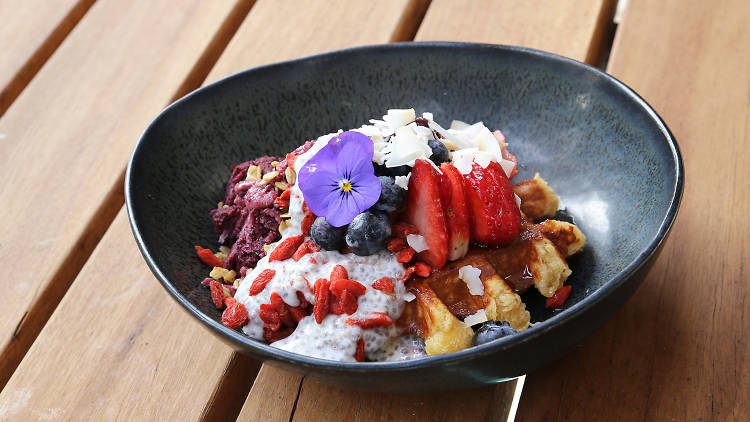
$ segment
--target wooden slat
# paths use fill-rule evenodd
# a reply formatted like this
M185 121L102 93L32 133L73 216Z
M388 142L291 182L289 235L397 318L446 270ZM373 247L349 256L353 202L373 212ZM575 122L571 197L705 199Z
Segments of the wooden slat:
M93 3L95 0L26 0L21 2L12 0L1 0L0 5L0 117L68 34Z
M233 15L246 13L250 2L233 0L211 1L188 0L175 7L172 1L137 0L129 1L104 0L97 2L0 120L0 133L7 136L0 144L0 205L0 264L6 275L0 282L0 387L5 382L67 289L122 204L122 174L132 147L148 121L177 94L183 82L201 69L194 67L204 58L203 51L221 42L225 21L231 23L237 20Z
M474 2L461 4L450 1L433 0L417 33L417 40L453 40L524 45L568 55L582 61L589 57L595 33L604 34L599 28L607 22L601 15L611 16L615 9L610 1L557 1L546 4L552 12L539 13L539 5L532 7L525 2ZM508 417L511 401L517 385L514 381L467 392L456 392L408 395L393 395L353 392L327 386L316 380L305 378L297 404L293 420L334 420L345 414L353 420L367 421L415 419L420 420L504 420ZM489 22L502 21L499 27L483 23L485 18ZM250 395L249 403L263 398Z
M34 344L0 395L0 420L26 421L46 418L86 420L143 420L166 421L196 420L213 395L217 380L223 375L233 352L193 320L156 282L139 253L129 229L126 212L123 208ZM239 372L235 364L233 377L252 376L252 368ZM230 395L220 399L233 399L241 403L242 397L234 398Z
M237 419L239 421L288 422L294 410L296 400L300 392L302 381L302 375L277 368L271 365L264 364L261 369L256 379L245 403Z
M681 147L686 167L686 185L680 213L665 248L639 291L613 319L568 357L528 377L527 390L519 408L519 419L534 421L593 420L644 421L686 420L750 421L750 317L750 224L750 177L750 53L750 32L746 31L750 4L741 0L715 2L668 0L630 0L618 29L608 71L628 84L652 104L669 125Z
M433 0L416 36L416 40L483 42L529 47L548 51L592 64L598 63L605 47L602 43L611 24L617 0L562 0L523 1L467 0Z
M422 14L427 5L426 0L391 0L375 2L362 0L353 1L341 0L330 1L318 0L302 4L293 0L260 0L254 5L253 9L208 76L207 83L236 72L251 67L305 56L331 50L370 44L381 43L403 39L405 33L412 31L413 16Z

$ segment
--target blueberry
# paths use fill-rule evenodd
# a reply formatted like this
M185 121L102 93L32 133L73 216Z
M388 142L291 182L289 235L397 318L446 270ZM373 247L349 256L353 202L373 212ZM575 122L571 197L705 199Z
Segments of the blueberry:
M450 153L448 149L442 142L437 140L432 139L428 141L428 146L432 149L432 154L429 158L437 165L450 161Z
M375 176L388 176L392 177L399 176L406 176L412 171L412 167L405 165L394 167L387 167L384 165L373 163L375 170Z
M515 334L516 330L512 328L508 322L504 321L501 323L498 321L485 321L480 327L473 336L472 345L476 346L507 336Z
M345 238L347 246L351 249L354 254L362 256L372 255L385 248L391 236L391 228L388 216L384 213L372 210L368 210L355 217L348 227Z
M340 250L345 244L344 239L346 231L346 227L335 227L328 223L325 217L318 217L312 225L310 229L310 235L316 245L325 250Z
M394 178L386 176L379 176L378 178L381 183L381 193L377 203L372 207L378 210L386 212L391 212L400 210L404 205L406 200L407 194L406 190L395 184Z
M557 210L555 215L553 219L567 222L571 224L575 224L574 217L566 210L568 209L559 209L561 210Z

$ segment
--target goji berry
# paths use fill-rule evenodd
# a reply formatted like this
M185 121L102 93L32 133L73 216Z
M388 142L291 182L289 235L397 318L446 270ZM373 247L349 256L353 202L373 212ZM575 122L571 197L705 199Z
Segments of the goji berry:
M320 251L320 250L315 243L311 241L308 241L301 244L294 253L292 257L293 261L298 261L307 254Z
M328 280L324 279L318 279L315 284L314 292L315 294L315 302L313 308L313 313L316 321L319 325L329 312L330 303L329 284Z
M263 335L266 340L270 343L280 340L287 337L292 334L295 328L287 327L274 331L264 327L263 330Z
M309 263L314 264L312 265L316 265L318 264L317 259L316 261L314 257L312 257L309 259Z
M212 267L223 267L223 262L217 257L214 254L211 250L207 249L201 247L196 245L194 247L196 251L199 258L206 264Z
M395 237L403 238L405 239L408 234L420 234L416 227L404 222L397 222L392 225L392 235Z
M336 265L333 269L331 273L330 279L332 282L336 280L343 279L347 279L349 278L347 269L341 265Z
M224 294L223 289L220 282L213 280L210 284L210 288L211 296L213 302L217 309L224 309Z
M407 267L404 275L401 279L400 281L403 283L406 283L411 277L415 272L415 266L411 266Z
M372 283L372 287L383 292L387 294L392 294L394 291L394 285L392 279L388 277L384 277L379 279Z
M393 253L397 253L404 249L407 245L407 241L403 238L399 238L395 237L391 238L387 245L387 249Z
M307 236L309 235L309 231L312 225L316 219L317 217L311 212L313 211L308 210L305 214L302 220L301 225L301 230L303 234L303 235Z
M343 291L347 291L356 297L362 296L366 291L366 287L360 283L352 280L346 279L340 279L332 281L331 280L330 289L337 297L342 297Z
M362 337L360 337L357 342L355 353L355 360L358 362L363 362L365 357L365 345L364 341Z
M275 292L271 294L270 303L276 310L279 316L282 325L289 327L296 327L296 322L293 317L289 309L289 306L286 304L278 293Z
M289 311L293 318L296 323L298 323L298 322L309 314L306 310L306 308L300 307L289 307Z
M375 328L380 327L384 327L392 324L395 321L388 314L380 312L374 312L364 317L350 318L345 321L346 324L351 325L355 325L365 329Z
M236 299L230 296L228 296L224 298L224 305L228 307L235 303L237 303Z
M308 209L308 207L305 200L304 202L303 200L302 206L302 208L301 206L303 212L307 213Z
M344 290L341 294L340 298L341 306L341 311L346 314L350 315L356 312L358 308L358 302L356 297L348 291Z
M279 208L284 208L288 209L290 204L291 190L292 189L287 189L279 196L274 200L274 205Z
M399 252L397 259L398 263L407 263L411 261L414 257L415 253L416 253L414 249L408 246L407 246Z
M414 267L415 267L415 272L418 276L423 277L429 277L432 271L432 269L428 264L421 262L417 262Z
M310 304L307 300L303 292L302 292L298 290L296 293L299 303L298 307L299 307L303 309L307 308Z
M222 324L232 329L237 329L243 326L248 320L248 314L247 310L243 304L236 301L226 308L222 315Z
M562 307L568 298L572 290L572 286L566 285L557 290L552 297L548 298L546 301L545 307L548 309L557 309Z
M291 257L300 245L304 241L304 237L302 235L298 235L287 238L274 248L269 257L269 262L276 261L282 261L287 259Z
M269 304L260 305L259 317L264 323L266 327L273 331L278 331L282 326L280 318L278 312L273 305Z
M249 295L254 296L258 294L263 291L268 283L272 280L275 275L275 269L265 269L256 277L251 286L249 290Z

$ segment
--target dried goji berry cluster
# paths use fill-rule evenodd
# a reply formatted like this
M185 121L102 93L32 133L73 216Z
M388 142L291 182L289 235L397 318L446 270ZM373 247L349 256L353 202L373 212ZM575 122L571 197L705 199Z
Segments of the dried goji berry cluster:
M387 246L387 249L392 252L398 254L397 261L407 266L407 273L403 281L405 282L415 273L421 277L429 277L433 269L426 263L419 261L415 262L412 266L408 266L414 259L416 255L416 251L407 243L406 238L409 234L418 234L418 230L412 225L402 222L393 223L392 230L392 237Z

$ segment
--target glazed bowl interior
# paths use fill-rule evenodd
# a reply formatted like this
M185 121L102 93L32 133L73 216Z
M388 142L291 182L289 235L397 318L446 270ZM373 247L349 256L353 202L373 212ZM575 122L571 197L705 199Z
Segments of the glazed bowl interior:
M675 217L682 189L682 170L678 148L663 123L645 102L621 83L595 69L555 55L522 48L471 44L413 43L351 49L248 70L199 89L164 110L144 132L134 152L127 172L126 198L133 231L147 262L167 290L191 313L216 334L240 350L261 359L272 359L294 369L338 379L376 372L396 375L438 367L457 372L474 359L530 348L539 338L559 348L545 357L524 359L491 376L474 375L465 385L492 382L517 376L565 352L570 340L555 342L556 330L574 316L602 319L593 309L627 285L638 285L635 274L646 267L661 245ZM273 348L220 325L220 314L201 282L208 270L195 256L193 244L216 249L218 244L208 212L221 200L232 165L263 155L284 155L305 141L336 130L357 127L384 114L388 108L411 108L432 112L436 121L447 127L453 118L467 122L483 121L488 128L502 130L521 165L516 181L531 178L537 171L558 193L565 208L588 238L584 252L570 260L572 293L562 310L553 312L544 308L544 298L534 290L522 296L536 325L520 334L454 354L398 363L339 363L310 358ZM602 321L595 322L573 331L579 340Z

